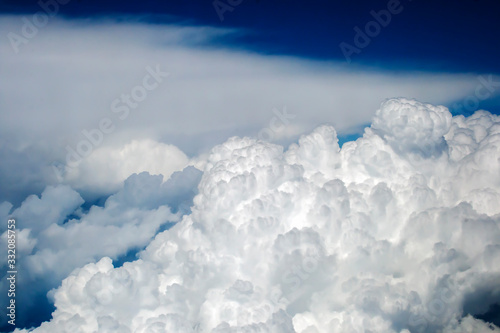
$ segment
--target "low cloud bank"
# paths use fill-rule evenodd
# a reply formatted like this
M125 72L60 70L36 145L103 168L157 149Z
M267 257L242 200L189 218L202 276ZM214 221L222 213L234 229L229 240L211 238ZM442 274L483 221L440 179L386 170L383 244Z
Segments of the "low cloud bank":
M47 187L40 197L33 195L27 198L19 208L12 210L12 205L7 202L0 204L0 215L5 222L8 216L16 217L17 245L16 249L18 277L16 282L17 322L19 326L31 326L49 318L51 309L47 294L50 290L59 286L62 280L76 268L91 262L95 262L104 256L119 260L127 255L135 260L134 254L143 249L160 230L164 230L180 220L183 215L189 212L202 173L192 166L186 168L181 172L174 172L167 181L163 182L163 175L151 175L146 172L131 175L125 182L122 189L107 199L102 207L94 205L87 210L84 209L83 200L77 191L66 185L52 186ZM7 236L6 225L1 230L0 247L7 248ZM7 292L8 286L7 275L3 275L0 284L0 290ZM8 297L0 299L0 306L7 307ZM3 328L10 328L5 317L0 322ZM2 261L3 272L7 272L6 259Z

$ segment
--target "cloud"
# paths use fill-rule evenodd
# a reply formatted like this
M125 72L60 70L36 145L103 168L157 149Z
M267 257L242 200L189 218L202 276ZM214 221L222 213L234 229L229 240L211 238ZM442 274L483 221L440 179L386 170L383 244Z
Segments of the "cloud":
M440 155L446 148L446 144L443 136L448 133L451 125L451 115L447 109L443 106L424 105L415 101L406 101L402 103L398 100L390 100L384 104L383 108L379 109L373 121L372 129L389 144L396 152L409 152L421 155Z
M87 189L102 193L109 191L115 192L131 174L147 171L153 174L162 174L167 180L173 172L181 170L188 165L189 158L180 150L174 146L146 139L144 140L135 140L118 148L110 147L102 147L97 149L89 156L72 165L64 165L64 170L63 179L77 189Z
M125 256L132 256L147 245L159 230L167 229L189 211L201 174L195 167L187 167L182 171L174 172L165 183L162 175L151 175L146 172L134 174L125 180L123 188L106 200L104 206L91 206L88 211L82 207L83 201L78 192L66 185L46 188L40 197L34 195L27 198L20 207L11 212L12 205L5 203L0 206L0 210L5 221L9 215L17 219L17 265L20 272L17 284L18 292L16 298L19 304L24 305L18 307L18 324L30 326L51 313L43 313L50 310L46 294L53 288L57 287L68 274L76 268L97 260L106 255L118 261ZM7 248L7 232L4 226L1 231L0 245ZM2 291L6 284L5 275L0 284ZM1 262L5 269L7 261ZM7 299L3 298L3 306Z
M1 100L0 127L0 154L5 157L0 170L0 177L5 185L0 191L0 199L14 201L16 207L28 194L41 193L46 186L59 184L52 165L65 169L68 148L76 150L79 143L88 139L85 134L100 128L101 122L106 118L113 130L103 136L102 141L87 158L98 159L94 154L123 150L134 141L152 140L177 147L191 157L204 152L234 134L257 137L260 130L269 127L275 107L280 110L285 106L295 116L285 128L273 137L288 144L297 139L298 135L325 123L332 123L339 132L370 123L373 111L386 96L411 96L432 103L448 104L473 93L478 83L475 75L463 74L411 72L397 72L371 68L345 67L345 63L317 61L284 56L261 55L238 46L239 38L252 32L182 24L174 20L164 24L152 24L109 19L92 19L70 20L55 17L15 53L7 37L0 40L0 56L4 64L0 81ZM0 34L21 33L23 23L22 16L4 16L0 16ZM144 82L152 85L155 81L143 79L151 72L147 68L169 73L143 100L141 93ZM87 177L82 181L101 195L108 195L114 192L103 190L104 185ZM120 168L115 178L128 169ZM127 117L122 119L125 114L124 107L128 109Z
M213 148L208 158L191 212L172 228L157 235L135 261L116 268L108 257L74 270L54 293L56 309L50 322L44 323L32 332L242 332L400 332L496 332L500 328L481 319L495 314L489 311L500 302L500 238L498 202L494 200L500 194L499 151L500 117L481 111L468 118L451 116L446 109L406 99L389 99L383 103L362 138L339 147L335 129L330 126L320 126L284 151L282 146L249 138L232 138Z

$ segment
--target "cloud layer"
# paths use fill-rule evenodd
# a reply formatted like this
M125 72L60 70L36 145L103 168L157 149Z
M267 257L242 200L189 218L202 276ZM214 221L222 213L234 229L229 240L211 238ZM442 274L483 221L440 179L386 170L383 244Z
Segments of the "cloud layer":
M94 154L108 150L121 151L134 141L152 140L177 146L188 156L194 156L235 135L256 137L261 129L269 127L274 116L273 109L285 106L295 117L286 128L275 136L288 144L297 139L298 135L324 123L331 123L340 131L370 123L372 113L386 96L410 96L433 103L447 104L473 93L478 83L475 75L465 74L402 72L369 68L346 67L345 63L328 62L258 54L238 46L238 40L251 32L208 27L192 26L174 21L164 24L98 19L65 20L55 17L15 53L7 37L0 39L0 55L2 62L0 113L0 152L5 162L0 165L0 178L4 185L0 191L0 200L15 201L16 206L29 194L42 192L46 185L57 185L58 180L52 166L63 169L67 162L68 148L75 150L88 138L85 133L92 133L104 123L109 125L109 132L94 140L100 144L90 146ZM0 16L0 34L21 33L24 22L22 16ZM108 195L114 192L104 190L89 177L79 181L95 188L86 190ZM108 169L94 162L92 174L107 175ZM168 75L156 81L150 74L157 70ZM117 175L127 170L117 168Z
M163 182L163 175L151 175L146 172L132 175L125 181L122 189L107 199L102 207L94 205L87 209L82 206L84 202L79 193L67 185L51 186L47 187L40 197L33 195L27 198L20 207L11 211L12 205L7 202L0 205L0 217L5 220L10 216L17 218L17 267L21 273L17 281L18 323L22 325L33 324L50 315L50 308L46 297L48 291L59 286L61 282L74 269L108 256L116 260L135 259L134 254L146 247L159 230L167 229L189 211L202 172L192 167L188 167L182 171L172 174L168 180ZM7 231L4 225L1 230L0 246L7 248ZM6 290L7 281L4 275L0 283L1 290ZM1 298L0 305L6 306L7 298ZM7 259L1 265L6 270ZM6 319L2 317L1 324L5 324Z
M56 309L51 320L32 332L81 332L308 332L500 332L499 328L482 320L495 314L490 311L500 300L500 206L500 118L482 110L469 117L452 117L446 108L404 99L390 99L383 103L362 138L339 147L336 131L332 126L320 126L284 151L281 146L248 138L232 138L211 150L190 214L172 228L157 235L137 260L116 268L108 257L73 271L54 293ZM53 212L54 219L78 203L78 196L68 196L68 204ZM98 215L105 214L109 204ZM143 224L136 224L138 233Z

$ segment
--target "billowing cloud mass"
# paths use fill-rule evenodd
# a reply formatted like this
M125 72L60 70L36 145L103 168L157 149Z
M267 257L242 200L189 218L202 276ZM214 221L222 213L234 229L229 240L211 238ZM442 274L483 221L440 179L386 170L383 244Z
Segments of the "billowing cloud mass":
M122 189L107 199L103 206L94 205L86 209L83 205L83 200L77 191L66 185L47 187L40 197L33 195L27 198L19 208L12 210L12 205L6 201L0 207L0 216L5 221L9 215L17 218L17 265L19 272L16 300L22 306L18 306L18 323L26 324L36 322L50 314L47 298L47 292L60 285L61 281L76 268L108 256L116 260L123 260L130 256L135 259L134 254L146 246L159 231L167 229L189 211L196 188L202 173L192 166L186 168L181 172L175 172L163 183L163 175L151 175L146 172L131 175L124 183ZM1 226L0 247L7 248L7 235L6 226ZM6 276L2 275L0 286L1 290L8 290ZM7 305L8 299L4 296L0 301L2 307ZM7 259L0 265L6 273ZM0 323L5 324L6 317L1 319Z
M336 131L332 126L320 126L284 151L281 146L248 138L231 138L211 151L190 213L172 228L157 235L140 255L140 259L115 268L108 257L74 270L54 293L56 309L52 320L33 330L38 333L77 332L296 332L300 333L327 332L500 332L494 309L500 301L500 118L482 110L469 117L452 117L446 108L404 99L390 99L383 103L362 138L339 147ZM67 208L76 205L79 197L67 195ZM148 224L144 222L133 225L137 237ZM54 219L63 214L66 206L53 211ZM93 214L97 217L106 213L107 207ZM57 234L61 227L54 227L48 235Z

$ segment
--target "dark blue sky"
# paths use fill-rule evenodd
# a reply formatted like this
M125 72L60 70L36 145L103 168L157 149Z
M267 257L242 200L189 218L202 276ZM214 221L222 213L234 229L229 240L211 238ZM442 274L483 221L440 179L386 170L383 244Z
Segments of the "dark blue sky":
M222 22L214 7L214 1L180 0L173 1L161 0L124 1L81 0L70 0L68 4L61 5L60 12L69 17L105 15L171 15L189 23L228 27L248 28L254 32L236 41L243 47L273 54L286 54L313 58L346 60L338 44L344 42L354 45L355 26L364 31L365 25L374 19L370 13L388 9L388 1L355 1L341 0L337 1L315 0L304 1L282 0L222 0L218 2L231 6L233 11L225 11ZM430 70L457 72L500 73L499 53L500 11L500 0L431 1L401 0L398 14L391 15L391 22L372 38L368 46L362 48L360 54L353 54L350 66L363 65L395 69ZM0 4L1 11L5 13L29 13L41 10L36 1L2 0ZM153 20L163 20L157 17Z

